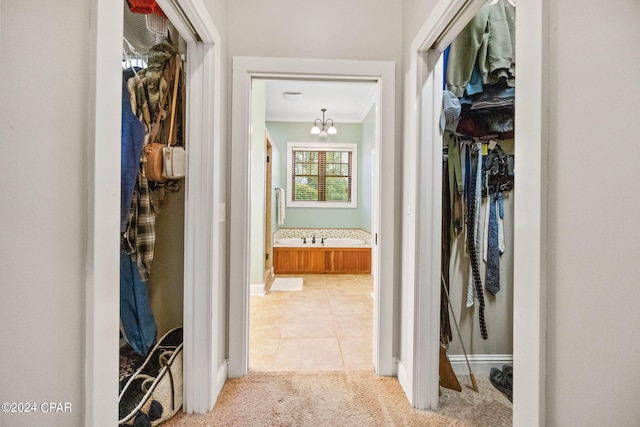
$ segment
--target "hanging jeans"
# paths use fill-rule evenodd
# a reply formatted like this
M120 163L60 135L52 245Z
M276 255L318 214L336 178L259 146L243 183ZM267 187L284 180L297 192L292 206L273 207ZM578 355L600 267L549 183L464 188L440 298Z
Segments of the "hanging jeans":
M135 352L142 356L146 356L148 352L156 341L157 329L154 316L150 306L147 289L147 283L141 280L136 261L132 259L125 251L121 251L120 255L120 316L125 337Z

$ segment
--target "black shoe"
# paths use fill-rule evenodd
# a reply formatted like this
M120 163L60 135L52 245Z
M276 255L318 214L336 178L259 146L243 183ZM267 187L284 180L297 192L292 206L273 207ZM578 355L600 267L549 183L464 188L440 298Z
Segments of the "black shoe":
M490 381L493 386L501 392L512 402L513 379L512 375L507 374L497 368L491 368L490 375Z

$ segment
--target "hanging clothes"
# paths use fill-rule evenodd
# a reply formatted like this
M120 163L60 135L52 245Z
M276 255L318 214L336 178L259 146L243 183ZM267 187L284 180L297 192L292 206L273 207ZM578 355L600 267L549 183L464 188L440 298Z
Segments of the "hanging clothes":
M121 164L121 211L120 232L124 233L126 229L138 172L140 165L140 158L144 144L145 130L144 126L132 111L127 81L135 75L132 69L123 71L122 93Z
M441 316L440 325L440 334L442 344L447 345L452 339L452 334L449 316L449 307L448 296L450 287L449 285L451 249L451 206L449 186L449 176L450 178L448 155L443 155L442 180L443 185L442 198L442 222L441 229L442 233L441 242L441 268L442 286L446 287L447 292L441 292L440 312Z
M487 291L493 295L496 295L500 289L500 257L497 214L498 194L494 193L489 196L489 215L488 222L487 243L486 276L485 287Z
M148 352L153 346L156 340L157 334L157 328L154 316L150 306L147 288L147 283L141 280L138 270L137 263L131 256L124 251L120 252L120 316L123 332L126 339L136 353L142 356L146 356Z
M153 211L148 182L144 174L143 170L139 170L137 178L136 186L134 190L134 198L130 212L127 229L123 235L122 240L123 249L135 260L142 280L147 281L149 277L154 254L155 238L155 214Z
M480 273L479 244L479 219L481 195L482 160L481 143L472 143L470 149L470 178L468 202L468 245L472 275L470 276L473 282L476 297L478 301L478 313L482 338L487 340L488 336L485 320L484 309L485 304Z
M462 163L460 151L460 144L459 140L452 132L446 131L444 135L444 143L447 148L448 164L448 169L447 186L449 190L449 198L453 230L456 235L462 230L464 221L463 216L462 198L464 193L464 180L462 172Z
M446 72L447 89L453 92L459 97L463 96L467 87L472 79L473 70L476 64L484 85L492 85L503 79L511 86L515 86L515 8L506 1L502 0L493 5L485 4L451 44L448 57ZM477 89L477 79L476 84L471 85Z

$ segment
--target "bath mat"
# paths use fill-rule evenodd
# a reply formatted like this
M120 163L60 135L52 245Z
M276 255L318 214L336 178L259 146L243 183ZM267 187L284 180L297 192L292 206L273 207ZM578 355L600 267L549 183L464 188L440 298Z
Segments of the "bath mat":
M302 291L303 285L303 278L276 278L273 283L270 290L273 291Z

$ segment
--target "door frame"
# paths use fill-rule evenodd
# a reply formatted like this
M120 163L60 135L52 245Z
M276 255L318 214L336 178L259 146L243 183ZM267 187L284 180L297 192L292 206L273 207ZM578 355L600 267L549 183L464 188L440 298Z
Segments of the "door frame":
M548 119L545 110L546 94L546 37L543 0L521 1L516 10L516 55L518 59L518 83L515 107L518 112L515 118L515 166L518 176L515 196L514 251L514 334L514 370L517 374L514 390L513 425L545 425L546 317L546 291L547 275L546 246L547 226L545 213L547 201L546 163ZM416 207L415 220L407 232L416 236L411 256L406 256L413 262L414 280L412 284L417 318L425 321L415 323L412 368L420 374L411 376L418 381L411 385L414 406L421 408L438 408L438 356L440 279L440 218L434 213L441 212L441 148L429 142L441 140L438 123L442 104L443 71L440 54L486 1L482 0L439 0L411 45L411 61L405 111L408 123L405 141L405 161L411 161L419 184L417 190L408 194ZM429 260L426 265L420 260Z
M273 247L272 234L273 210L272 208L274 200L274 189L272 181L273 142L269 133L265 128L265 189L265 204L264 227L264 271L263 276L264 292L268 289L273 279Z
M230 268L229 311L229 353L228 368L230 377L243 377L248 371L248 347L250 223L250 151L251 131L250 127L251 83L253 78L285 78L315 80L374 81L378 83L378 95L376 113L376 149L378 153L377 173L389 178L382 181L378 195L381 205L377 223L371 227L378 230L378 243L383 243L377 252L379 259L395 260L394 216L395 152L395 63L384 61L321 60L315 59L251 57L233 57L232 110L231 187L231 209L234 213L230 219L230 259L234 261L234 268ZM393 353L393 305L395 268L393 261L384 264L374 260L380 268L374 279L374 346L373 363L376 374L390 376L394 374Z
M160 6L187 43L187 97L188 173L186 177L184 299L184 412L206 412L211 410L224 381L215 369L217 355L220 351L220 319L210 314L218 311L217 295L224 286L219 274L225 267L219 248L224 236L218 224L224 220L220 213L219 201L224 199L223 177L225 162L220 154L223 140L222 129L221 95L222 91L221 40L210 14L202 0L157 0ZM87 218L87 248L85 334L85 394L84 411L85 425L117 425L118 404L119 266L119 194L110 190L120 178L120 146L112 141L120 141L122 81L121 72L123 25L123 9L116 7L108 0L93 0L91 7L90 41L94 54L91 60L92 79L89 91L90 121L88 125L89 144L87 152L89 183Z

